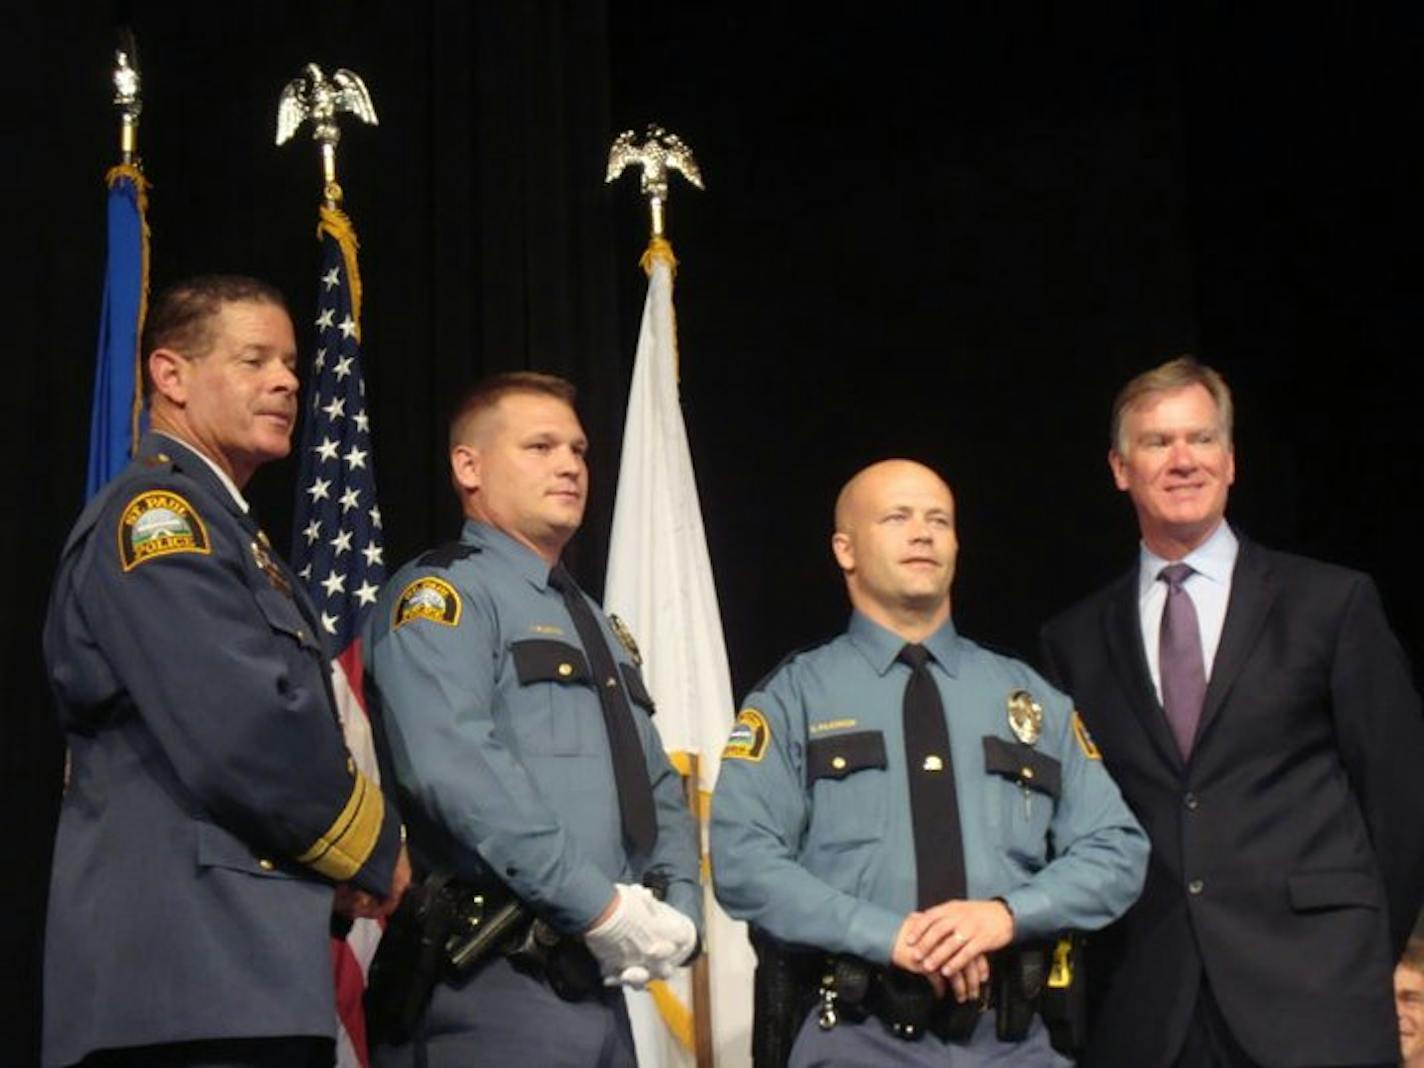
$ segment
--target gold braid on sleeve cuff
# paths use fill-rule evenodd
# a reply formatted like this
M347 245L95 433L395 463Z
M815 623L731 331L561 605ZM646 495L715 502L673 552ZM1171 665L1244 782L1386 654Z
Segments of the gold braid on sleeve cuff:
M356 771L351 792L343 809L332 824L297 860L333 880L340 882L351 879L370 855L378 840L384 816L384 801L380 790L360 773Z

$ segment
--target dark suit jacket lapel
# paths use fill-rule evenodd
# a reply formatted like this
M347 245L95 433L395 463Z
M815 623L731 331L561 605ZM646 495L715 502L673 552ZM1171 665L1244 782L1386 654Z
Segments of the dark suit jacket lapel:
M1221 710L1226 698L1253 650L1276 594L1272 584L1269 562L1264 552L1245 538L1241 538L1221 639L1214 660L1197 735L1198 745Z
M1134 566L1110 591L1104 620L1107 646L1114 667L1128 696L1128 703L1141 722L1144 730L1165 761L1179 772L1183 767L1183 762L1167 723L1164 711L1156 695L1143 646L1138 605L1138 567Z

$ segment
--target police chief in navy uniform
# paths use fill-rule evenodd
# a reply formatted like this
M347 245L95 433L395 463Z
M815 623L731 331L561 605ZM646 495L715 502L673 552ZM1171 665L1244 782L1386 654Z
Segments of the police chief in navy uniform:
M1143 373L1124 386L1114 403L1108 460L1116 486L1131 498L1142 534L1138 557L1122 576L1048 623L1042 635L1049 670L1079 700L1111 772L1153 841L1152 863L1142 898L1094 947L1102 983L1087 1060L1096 1065L1150 1064L1194 1068L1252 1065L1358 1065L1396 1063L1390 974L1424 895L1424 719L1407 660L1386 619L1374 582L1359 572L1262 547L1234 531L1224 516L1235 471L1231 391L1218 373L1185 356Z
M915 462L891 460L871 465L848 482L837 501L832 546L854 609L846 634L786 660L749 694L727 745L714 795L711 838L715 889L722 906L784 946L870 968L869 1015L839 1011L859 989L820 990L821 1004L806 1014L790 1057L792 1065L1062 1063L1036 1017L1017 1041L999 1041L994 1013L978 1011L995 985L991 968L1010 968L1020 945L1071 929L1097 929L1125 912L1140 891L1148 852L1145 837L1117 791L1068 700L1022 664L961 638L951 619L950 591L958 550L952 493L937 473ZM903 993L918 987L939 998L931 1018L960 1023L908 1030L895 1009L905 998L874 999L875 983ZM957 856L949 898L925 878L947 858ZM909 756L925 728L941 738L925 755ZM923 812L916 795L924 782L944 792ZM925 701L931 711L927 727L918 718ZM816 963L813 977L833 970Z
M679 777L669 764L651 720L652 709L626 629L616 632L559 563L562 551L582 521L588 486L586 439L574 409L574 387L560 378L518 371L485 380L466 397L451 420L451 475L467 519L458 541L426 553L392 576L369 619L364 643L368 688L401 790L417 870L445 872L492 903L511 894L593 961L592 989L555 989L547 974L496 953L435 987L428 1008L406 1040L378 1045L373 1056L379 1065L631 1065L635 1058L621 983L636 986L667 975L694 951L702 911L696 844ZM658 884L665 900L655 898L644 882Z
M70 756L54 852L44 962L44 1065L330 1065L336 1021L329 935L334 893L346 913L377 916L394 907L408 878L397 811L349 760L329 687L328 660L311 605L251 514L240 491L261 464L286 455L298 408L293 329L280 293L252 279L218 276L181 283L159 297L149 314L144 344L152 426L132 463L89 502L64 547L45 624L43 648Z

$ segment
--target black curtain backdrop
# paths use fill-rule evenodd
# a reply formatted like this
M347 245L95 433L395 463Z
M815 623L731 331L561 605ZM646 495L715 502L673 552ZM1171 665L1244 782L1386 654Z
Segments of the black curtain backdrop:
M0 954L6 1063L34 1060L44 891L62 763L37 641L53 562L81 501L104 245L104 172L118 157L108 78L117 23L137 31L145 88L140 147L150 181L154 285L206 270L253 272L281 285L308 337L315 306L319 169L311 140L274 148L276 96L307 60L360 72L373 92L381 126L348 124L338 157L347 206L362 239L366 369L389 561L399 562L458 528L443 457L445 411L462 386L488 371L531 366L574 378L593 443L594 501L570 562L593 591L601 588L625 400L645 283L637 265L647 221L634 179L603 186L607 144L618 130L656 119L687 138L704 166L705 194L675 180L668 227L677 253L682 390L737 691L744 691L787 650L834 634L847 612L828 546L830 506L840 483L868 460L915 456L943 470L958 493L961 554L954 615L966 634L1032 656L1038 624L1131 563L1136 529L1104 466L1108 403L1127 376L1186 350L1224 371L1239 401L1233 519L1258 540L1370 570L1416 664L1424 631L1411 559L1424 513L1414 383L1417 358L1424 13L1417 5L1323 3L1271 14L1231 3L971 6L662 4L640 1L258 3L238 5L29 4L11 17L12 101L3 120L10 268L2 291L10 354L0 417L7 481L0 549L17 582L4 629L0 757L12 854ZM277 544L288 541L295 467L289 460L260 472L249 494Z

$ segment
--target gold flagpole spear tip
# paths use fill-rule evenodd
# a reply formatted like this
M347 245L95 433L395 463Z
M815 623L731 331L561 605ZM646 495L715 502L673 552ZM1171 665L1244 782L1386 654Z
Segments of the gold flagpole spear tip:
M125 28L119 31L119 43L115 53L115 66L112 72L114 91L113 103L119 109L121 120L121 142L122 164L134 166L137 162L137 136L138 120L142 109L141 82L135 39L131 29Z
M323 194L328 207L337 207L342 197L342 191L336 180L335 150L340 138L339 115L343 112L351 114L367 124L379 125L369 92L361 78L349 69L337 69L329 80L318 65L309 62L298 77L289 82L282 92L278 104L276 143L279 147L287 142L308 117L312 122L312 137L320 149L323 166Z
M691 185L702 191L704 186L699 167L689 146L679 137L655 124L649 124L641 144L637 143L635 131L629 130L618 135L611 146L605 182L610 184L630 165L641 166L641 191L649 200L653 239L664 238L664 207L669 194L668 171L679 171Z

